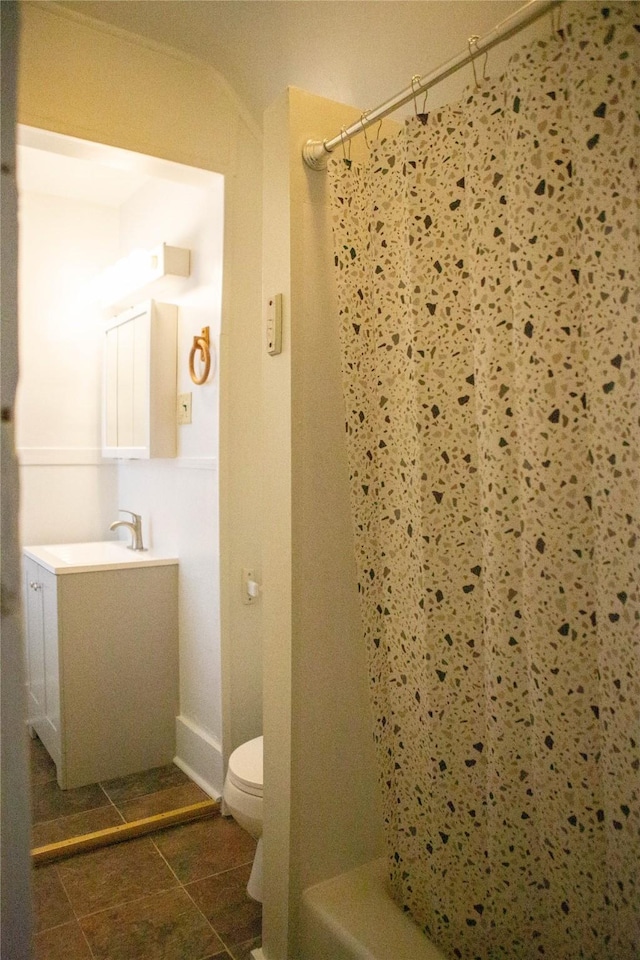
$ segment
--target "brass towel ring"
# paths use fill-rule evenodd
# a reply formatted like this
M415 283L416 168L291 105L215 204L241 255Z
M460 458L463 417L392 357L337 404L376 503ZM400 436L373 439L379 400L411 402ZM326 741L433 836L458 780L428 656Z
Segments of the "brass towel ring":
M200 336L194 336L193 343L189 356L189 370L192 381L197 385L203 385L210 374L211 362L209 328L208 326L203 328ZM201 375L196 374L194 366L195 356L198 351L201 355L201 359L204 366Z

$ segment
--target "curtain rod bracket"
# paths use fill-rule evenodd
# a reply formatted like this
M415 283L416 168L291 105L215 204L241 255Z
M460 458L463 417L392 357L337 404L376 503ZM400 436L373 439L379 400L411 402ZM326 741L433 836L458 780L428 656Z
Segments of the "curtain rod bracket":
M327 140L320 141L310 139L304 144L302 152L304 161L311 169L318 170L324 170L327 164L328 158L332 151L327 146Z

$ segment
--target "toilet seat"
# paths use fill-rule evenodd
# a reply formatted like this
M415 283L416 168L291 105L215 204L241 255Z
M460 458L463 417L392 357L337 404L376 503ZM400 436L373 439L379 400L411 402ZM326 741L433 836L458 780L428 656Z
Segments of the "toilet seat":
M227 775L230 782L239 790L256 797L262 797L263 793L263 737L260 736L241 745L233 751L229 759Z

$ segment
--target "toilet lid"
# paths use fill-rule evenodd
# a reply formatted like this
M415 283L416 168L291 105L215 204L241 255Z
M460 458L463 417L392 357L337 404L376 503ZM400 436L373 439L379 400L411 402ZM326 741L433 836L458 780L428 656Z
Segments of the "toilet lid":
M243 744L234 750L229 758L228 775L233 783L241 790L261 797L263 789L263 737L261 736Z

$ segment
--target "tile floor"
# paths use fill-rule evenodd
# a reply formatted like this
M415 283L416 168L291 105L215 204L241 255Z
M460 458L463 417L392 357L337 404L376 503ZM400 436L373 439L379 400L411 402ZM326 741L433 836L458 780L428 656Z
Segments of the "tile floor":
M231 960L249 960L251 951L261 944L261 906L247 896L246 889L256 842L232 820L218 816L164 830L139 838L34 868L33 877L35 960ZM33 846L38 846L207 799L205 794L173 765L139 774L69 791L60 791L55 781L55 767L39 740L31 742Z

